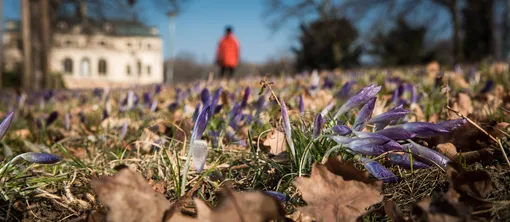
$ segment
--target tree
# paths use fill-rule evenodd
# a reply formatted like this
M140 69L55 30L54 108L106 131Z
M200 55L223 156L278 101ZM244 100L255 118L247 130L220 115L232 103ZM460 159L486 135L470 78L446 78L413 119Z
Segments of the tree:
M300 47L292 49L296 55L296 68L300 70L305 69L333 69L342 66L348 67L357 65L359 64L358 59L361 53L361 48L357 47L352 47L355 40L357 39L358 35L356 28L346 19L332 19L328 20L318 20L314 21L309 24L302 24L300 27L301 33L299 37L299 41Z
M493 8L494 0L466 0L466 6L463 10L463 19L464 40L463 51L467 61L475 61L483 59L493 53L493 49L492 45L493 39L493 28L492 24L493 14Z
M426 27L423 26L415 27L410 26L404 18L399 18L395 28L387 33L379 32L373 40L372 38L372 43L373 47L370 53L378 57L383 65L391 66L410 65L422 63L430 57L426 52L424 44L424 38L427 31Z

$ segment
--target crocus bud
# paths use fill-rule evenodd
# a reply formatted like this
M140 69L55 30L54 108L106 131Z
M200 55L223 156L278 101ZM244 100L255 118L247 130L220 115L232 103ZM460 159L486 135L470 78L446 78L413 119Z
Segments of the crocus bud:
M372 84L364 88L354 95L349 98L340 108L337 112L334 117L335 120L341 115L354 108L364 104L374 97L375 97L377 93L381 90L381 86L376 87L376 86Z
M59 162L61 159L57 156L52 154L44 153L32 152L29 152L21 154L20 153L20 157L24 159L26 161L31 163L44 164L53 164Z
M363 165L368 172L376 178L388 183L392 183L397 181L398 179L394 174L385 167L380 164L379 162L375 161L365 158L361 157L361 162L362 160Z
M364 128L368 120L371 118L373 110L374 110L376 99L376 97L374 97L368 101L363 107L358 114L355 119L355 121L352 128L353 128L354 131L362 131Z
M13 112L10 112L7 116L2 122L0 125L0 139L2 139L6 133L10 126L13 118L14 114Z

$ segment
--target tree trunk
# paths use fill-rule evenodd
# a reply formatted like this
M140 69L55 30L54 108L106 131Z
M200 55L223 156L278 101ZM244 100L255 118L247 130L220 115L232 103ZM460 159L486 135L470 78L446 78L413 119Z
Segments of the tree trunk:
M41 86L44 88L51 88L51 76L49 72L50 40L50 25L49 4L49 0L40 0L41 8L41 21L42 31L41 35L42 39L41 58L42 79Z
M32 74L32 62L31 47L32 49L30 30L31 32L30 23L30 0L22 0L22 20L23 26L22 24L23 46L23 65L24 63L22 82L22 87L25 91L30 90L31 86L32 78L31 80Z
M458 1L456 0L452 0L452 3L450 9L451 14L452 18L453 28L453 50L454 62L459 64L462 60L462 44L460 35L461 29L460 21L461 23L458 7Z
M3 70L3 50L3 40L0 40L0 89L3 88L3 74L2 76ZM0 24L3 24L3 0L0 0ZM3 37L3 30L4 29L0 28L0 37Z

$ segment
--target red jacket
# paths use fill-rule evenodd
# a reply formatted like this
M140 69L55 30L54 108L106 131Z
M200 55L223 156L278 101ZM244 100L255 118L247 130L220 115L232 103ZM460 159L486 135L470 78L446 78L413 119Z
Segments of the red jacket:
M230 67L235 67L238 65L239 61L240 53L240 49L238 40L235 38L233 34L228 34L222 38L219 43L216 55L216 62L223 66Z

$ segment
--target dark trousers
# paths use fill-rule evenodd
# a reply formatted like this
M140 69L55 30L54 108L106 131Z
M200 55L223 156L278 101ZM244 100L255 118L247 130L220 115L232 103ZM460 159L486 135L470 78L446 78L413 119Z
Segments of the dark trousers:
M220 78L228 77L229 78L233 78L235 69L234 67L222 66L220 68ZM227 76L224 75L227 74Z

